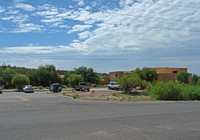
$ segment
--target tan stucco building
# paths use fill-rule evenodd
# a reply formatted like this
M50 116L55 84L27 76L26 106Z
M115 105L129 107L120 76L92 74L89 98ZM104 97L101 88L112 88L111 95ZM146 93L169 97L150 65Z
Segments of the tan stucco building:
M158 81L176 81L176 74L182 71L183 71L187 72L187 68L169 68L165 67L167 68L151 68L154 69L157 73L158 77ZM192 74L189 74L189 83L192 83Z
M157 73L158 77L158 81L176 81L176 74L182 71L183 71L187 72L187 68L172 68L164 67L166 68L162 67L162 68L160 67L156 67L158 68L151 68L154 69ZM114 81L116 78L120 77L125 73L130 73L133 71L117 71L113 72L109 72L110 80L110 81ZM189 83L192 83L192 74L189 74Z

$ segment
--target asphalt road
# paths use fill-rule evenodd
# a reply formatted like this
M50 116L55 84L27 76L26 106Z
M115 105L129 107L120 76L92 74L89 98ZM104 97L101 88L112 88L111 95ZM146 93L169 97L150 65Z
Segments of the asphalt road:
M174 140L200 140L200 102L196 101L192 102L123 102L99 101L92 101L76 100L61 96L50 94L43 92L27 93L13 92L6 92L2 95L0 95L0 140L138 140Z

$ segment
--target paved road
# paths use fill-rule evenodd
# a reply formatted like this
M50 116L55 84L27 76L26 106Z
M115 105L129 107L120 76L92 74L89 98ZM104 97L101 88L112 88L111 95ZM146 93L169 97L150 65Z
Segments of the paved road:
M200 102L136 102L132 103L122 102L92 101L74 100L66 97L53 95L54 94L47 94L43 92L29 93L7 92L0 96L0 140L133 140L137 139L142 140L150 139L157 140L173 139L198 140L200 137Z

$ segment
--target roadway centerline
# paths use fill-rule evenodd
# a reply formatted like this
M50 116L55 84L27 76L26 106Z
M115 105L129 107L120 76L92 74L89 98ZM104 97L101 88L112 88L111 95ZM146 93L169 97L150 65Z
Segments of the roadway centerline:
M30 101L30 100L21 96L15 96L18 98L22 100L23 101Z

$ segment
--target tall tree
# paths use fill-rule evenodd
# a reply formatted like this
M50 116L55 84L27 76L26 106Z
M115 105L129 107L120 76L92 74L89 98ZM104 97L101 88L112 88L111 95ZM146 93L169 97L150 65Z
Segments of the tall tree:
M189 83L189 73L184 71L182 71L176 74L176 80L180 82L181 83Z
M140 69L138 68L133 72L139 75L141 79L146 81L149 82L147 81L152 82L154 82L152 81L157 80L157 75L156 71L151 68L143 67L145 68Z
M38 86L38 78L39 80L38 76L39 78L38 74L38 70L29 70L28 72L27 70L26 76L28 76L30 80L30 84L36 86Z
M38 71L38 81L40 85L45 86L49 86L51 83L60 82L60 77L59 79L58 74L54 65L46 65L44 66L39 66Z
M11 81L14 76L15 76L16 72L13 70L9 68L1 68L0 66L0 83L1 85L5 85L9 87L11 86Z
M28 77L24 75L20 74L16 74L12 79L12 84L16 86L15 87L19 90L20 90L26 85L30 84L30 81Z
M192 83L193 85L197 85L199 78L199 76L195 74L193 74L192 77Z
M102 76L101 78L97 73L96 74L92 68L89 68L82 66L78 68L74 68L76 69L74 70L76 74L81 75L82 75L83 78L85 82L89 83L100 84L102 80Z

